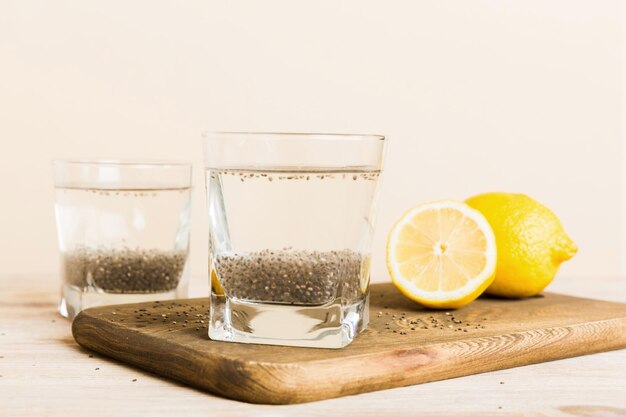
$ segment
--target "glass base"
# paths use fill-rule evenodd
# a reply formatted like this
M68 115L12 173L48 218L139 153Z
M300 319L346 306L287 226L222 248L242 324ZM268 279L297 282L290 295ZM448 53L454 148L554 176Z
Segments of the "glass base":
M92 307L108 305L144 302L160 300L169 300L187 297L187 284L182 281L176 289L168 292L160 293L126 294L117 294L94 291L95 290L85 290L66 284L61 287L61 298L58 308L60 314L66 318L73 319L81 310Z
M225 296L212 293L209 332L209 337L213 340L246 343L324 348L341 348L352 342L359 332L365 329L369 322L369 294L351 304L341 304L340 300L328 304L313 306L298 306L253 302L230 299Z

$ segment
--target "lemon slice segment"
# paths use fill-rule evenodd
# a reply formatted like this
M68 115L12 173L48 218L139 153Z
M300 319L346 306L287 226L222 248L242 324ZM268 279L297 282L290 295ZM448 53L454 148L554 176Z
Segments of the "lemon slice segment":
M484 216L476 210L461 202L453 201L441 201L416 206L405 213L395 225L388 236L386 257L387 267L393 282L402 293L411 299L431 308L459 308L476 299L494 280L496 268L496 245L493 231Z

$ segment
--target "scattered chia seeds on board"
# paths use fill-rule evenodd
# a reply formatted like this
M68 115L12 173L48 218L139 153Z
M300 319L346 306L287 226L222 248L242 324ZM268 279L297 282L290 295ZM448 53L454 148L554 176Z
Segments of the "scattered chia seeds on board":
M353 300L361 295L361 277L364 272L369 270L369 257L351 250L330 251L266 250L241 254L218 255L215 260L215 268L222 287L229 296L244 300L289 304L314 305L326 303L338 296Z
M406 315L411 313L402 312L390 315L392 322L386 321L383 329L404 335L410 334L407 330L415 331L422 330L434 330L436 329L457 332L469 333L472 328L481 330L487 328L481 324L471 322L465 318L461 319L457 318L453 312L444 312L429 315L425 312L414 316ZM380 311L374 316L372 313L372 321L374 322L383 319L383 315ZM389 312L384 312L385 315L389 316ZM483 322L488 318L482 318Z
M175 289L180 281L188 253L184 251L164 251L153 249L132 249L110 250L79 247L74 250L66 253L63 259L63 272L65 276L65 282L80 288L93 287L108 293L156 293L167 292Z

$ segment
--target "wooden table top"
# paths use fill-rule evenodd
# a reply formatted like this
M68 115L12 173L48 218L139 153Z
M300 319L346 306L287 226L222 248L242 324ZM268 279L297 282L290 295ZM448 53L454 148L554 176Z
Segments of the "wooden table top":
M72 339L69 322L56 313L59 280L54 276L0 275L0 416L153 416L233 415L278 416L389 416L399 417L418 414L433 416L464 415L517 415L524 414L562 416L626 416L626 350L616 351L425 384L311 403L286 406L253 405L220 398L152 375L82 349ZM558 277L548 291L626 303L626 277L588 278ZM192 281L191 296L202 296L207 292L201 276Z

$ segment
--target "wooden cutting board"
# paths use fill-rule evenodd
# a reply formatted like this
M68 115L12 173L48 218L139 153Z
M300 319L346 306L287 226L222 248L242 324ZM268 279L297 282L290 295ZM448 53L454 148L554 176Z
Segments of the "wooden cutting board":
M481 298L463 309L451 312L427 310L406 299L390 284L372 285L369 328L346 348L335 350L243 344L212 341L207 337L208 303L207 298L121 305L86 309L74 321L72 329L76 342L87 348L158 374L225 397L255 403L285 404L312 401L462 376L626 347L626 305L548 293L531 299L519 300Z

